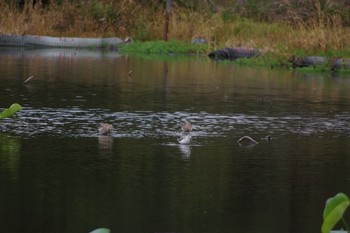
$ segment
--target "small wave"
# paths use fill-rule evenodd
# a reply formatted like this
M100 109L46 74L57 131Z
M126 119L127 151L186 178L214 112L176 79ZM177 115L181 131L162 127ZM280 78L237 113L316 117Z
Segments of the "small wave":
M2 119L1 131L18 135L34 136L43 134L48 135L68 137L98 137L97 127L102 122L108 122L114 126L114 132L113 137L128 137L132 138L153 137L171 137L180 135L180 124L182 120L186 119L192 122L193 126L192 136L197 137L225 137L232 134L241 135L263 135L270 134L274 135L299 134L305 135L325 133L331 131L335 131L341 134L348 134L350 126L347 118L343 118L348 114L340 114L335 116L329 117L325 115L311 116L290 115L281 117L275 116L264 116L237 114L227 115L223 115L205 112L196 113L182 112L163 112L141 111L130 112L126 111L118 112L111 112L105 109L80 109L76 107L72 108L43 108L39 109L27 108L21 111L15 119Z

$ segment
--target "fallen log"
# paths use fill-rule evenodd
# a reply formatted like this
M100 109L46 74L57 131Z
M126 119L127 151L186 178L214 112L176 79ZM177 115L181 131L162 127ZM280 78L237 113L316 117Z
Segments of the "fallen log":
M47 36L27 35L0 34L0 46L5 46L28 47L63 48L118 48L119 45L128 42L118 38L87 38L65 37L51 37Z
M225 60L225 59L229 60L233 60L241 58L250 58L255 57L260 55L261 53L258 49L250 48L246 48L240 47L230 48L226 47L226 48L220 50L216 50L208 54L208 55L211 59L220 60Z
M328 58L320 56L309 56L301 57L291 56L288 61L291 63L293 68L312 67L323 66L331 71L342 69L350 69L350 59L338 58Z
M300 67L312 67L324 65L327 63L327 59L325 57L317 56L309 56L301 57L291 56L288 61L292 63L292 67L295 68Z
M338 58L337 58L333 60L332 63L331 71L338 69L350 69L350 59Z

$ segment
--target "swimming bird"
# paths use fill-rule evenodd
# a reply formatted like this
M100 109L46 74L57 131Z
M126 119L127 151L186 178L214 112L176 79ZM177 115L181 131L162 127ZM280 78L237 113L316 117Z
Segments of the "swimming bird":
M113 126L111 124L105 123L101 123L99 127L98 128L99 134L102 135L109 135L111 134L113 130Z
M192 130L192 125L189 121L185 120L181 126L182 133L184 134L188 133L189 134Z
M178 141L180 144L190 144L191 140L191 136L192 137L189 133L188 135L185 135L179 138Z

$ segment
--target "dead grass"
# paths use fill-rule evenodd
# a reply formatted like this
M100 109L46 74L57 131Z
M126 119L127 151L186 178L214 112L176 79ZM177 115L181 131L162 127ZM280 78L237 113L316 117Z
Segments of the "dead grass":
M288 16L293 18L288 22L267 22L238 17L234 17L226 8L220 9L215 13L207 11L197 11L174 3L171 11L169 38L184 41L190 41L195 36L205 37L212 50L226 46L237 46L256 47L271 52L288 54L296 49L312 52L332 50L339 50L350 51L350 45L347 41L350 36L350 29L344 25L341 15L327 13L321 6L319 1L313 1L312 9L313 17L305 21L299 12L293 13L292 9L288 9ZM101 37L123 37L130 36L140 41L162 39L163 34L164 6L158 6L154 4L143 5L134 0L123 0L119 1L105 0L81 0L78 4L67 0L63 0L61 4L52 4L46 7L38 5L27 4L21 12L15 6L1 2L0 7L2 11L0 18L0 33L45 35L52 36Z

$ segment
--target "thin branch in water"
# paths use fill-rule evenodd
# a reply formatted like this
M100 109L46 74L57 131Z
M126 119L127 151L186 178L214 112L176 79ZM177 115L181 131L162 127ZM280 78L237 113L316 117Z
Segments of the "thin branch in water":
M248 140L252 143L257 144L259 143L253 139L249 136L244 136L242 137L236 142L240 143L244 140Z
M34 76L30 76L30 77L26 79L23 83L24 85L28 84L29 81L34 78Z

